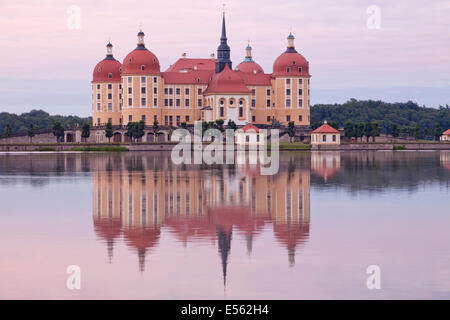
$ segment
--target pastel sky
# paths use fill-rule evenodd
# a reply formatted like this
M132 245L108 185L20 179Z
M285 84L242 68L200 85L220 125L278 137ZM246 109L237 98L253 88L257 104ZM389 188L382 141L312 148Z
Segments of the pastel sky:
M444 0L376 0L317 1L312 0L248 1L228 0L226 4L227 30L233 63L237 65L244 57L244 48L250 38L254 59L270 74L273 62L285 49L286 37L291 29L296 37L296 49L309 60L312 77L312 103L322 102L326 90L345 90L349 88L370 88L378 91L381 99L384 93L378 89L391 87L438 89L437 95L443 94L440 99L433 94L437 104L450 103L450 73L450 0ZM83 0L27 0L1 0L0 7L0 111L20 112L40 107L54 106L59 98L63 105L58 110L48 107L52 112L90 114L90 82L95 64L104 57L106 44L110 36L114 47L114 56L121 61L136 45L136 36L140 22L146 35L146 46L157 55L163 71L185 52L191 57L207 57L216 50L219 41L222 1L200 0L191 1ZM381 29L374 30L367 27L369 5L377 5L381 10ZM67 9L71 4L81 8L80 29L69 29L66 24L69 17ZM65 108L65 100L71 109Z

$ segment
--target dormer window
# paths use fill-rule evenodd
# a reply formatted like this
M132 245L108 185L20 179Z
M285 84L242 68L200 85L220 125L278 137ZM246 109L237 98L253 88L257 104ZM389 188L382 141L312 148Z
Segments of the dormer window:
M130 57L129 62L132 62L134 60L131 58Z
M109 73L108 76L108 78L112 78L112 73Z
M298 72L301 73L302 72L302 68L300 67L298 67Z
M98 72L101 72L101 67L99 67L98 70Z
M287 67L286 70L287 73L289 73L291 69L289 68L291 67Z
M142 65L141 68L142 71L146 70L145 69L145 65Z
M296 61L293 61L292 64L295 65L296 65Z

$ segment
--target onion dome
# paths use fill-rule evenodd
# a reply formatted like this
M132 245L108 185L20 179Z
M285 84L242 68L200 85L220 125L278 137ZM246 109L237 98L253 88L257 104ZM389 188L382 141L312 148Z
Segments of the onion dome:
M301 76L310 77L309 70L309 62L300 54L296 50L294 45L294 41L295 37L290 33L287 39L288 43L287 50L276 59L273 65L273 76Z
M252 48L249 43L246 49L246 55L244 61L240 63L237 67L238 70L243 72L246 73L253 73L255 74L260 73L264 73L264 72L261 66L255 62L252 58Z
M220 73L216 73L213 77L204 93L204 94L213 93L243 93L248 94L250 91L245 84L243 79L239 76L239 72L231 70L227 64L225 64L224 69Z
M93 73L93 82L102 81L121 81L121 77L120 73L121 67L121 63L114 58L112 53L112 49L113 45L109 42L106 47L107 47L107 53L106 57L95 66Z
M125 74L151 74L160 73L160 66L159 61L155 55L145 47L144 40L145 33L141 31L137 34L138 38L138 42L137 47L124 58L123 62L122 73Z

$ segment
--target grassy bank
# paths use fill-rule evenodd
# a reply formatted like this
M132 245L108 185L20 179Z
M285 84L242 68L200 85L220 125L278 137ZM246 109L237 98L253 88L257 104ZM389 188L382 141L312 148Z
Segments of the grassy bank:
M291 142L293 143L287 142L280 142L279 145L279 150L310 150L311 148L311 144L300 142ZM271 144L269 143L267 143L267 149L270 150L271 150Z

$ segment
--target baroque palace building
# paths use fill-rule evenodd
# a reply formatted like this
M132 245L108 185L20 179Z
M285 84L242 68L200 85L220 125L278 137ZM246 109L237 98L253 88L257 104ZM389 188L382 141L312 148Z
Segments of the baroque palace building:
M216 59L213 54L210 58L202 59L187 58L185 54L165 71L161 72L160 63L155 54L146 48L144 41L145 32L139 31L137 47L127 55L121 63L114 58L112 52L112 43L107 43L107 56L94 67L92 85L93 109L93 126L102 126L109 122L115 125L126 125L130 122L143 121L149 126L157 120L160 126L175 127L184 122L189 126L198 121L213 121L221 119L226 124L231 119L239 126L251 123L258 125L287 124L292 121L297 126L310 126L310 84L309 63L295 48L293 35L289 33L287 48L273 63L273 73L265 73L261 66L252 59L252 46L247 45L245 58L233 71L230 56L230 48L227 43L225 16L223 14L222 31Z

